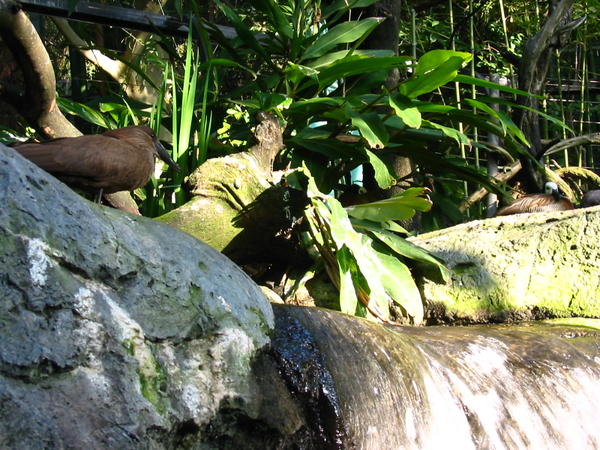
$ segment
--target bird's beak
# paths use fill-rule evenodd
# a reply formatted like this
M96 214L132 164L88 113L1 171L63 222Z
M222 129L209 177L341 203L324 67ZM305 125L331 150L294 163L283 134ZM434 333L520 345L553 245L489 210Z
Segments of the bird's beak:
M171 167L178 171L181 171L180 167L175 163L167 152L163 145L162 145L158 139L155 140L155 145L156 153L160 159L164 161L166 163Z

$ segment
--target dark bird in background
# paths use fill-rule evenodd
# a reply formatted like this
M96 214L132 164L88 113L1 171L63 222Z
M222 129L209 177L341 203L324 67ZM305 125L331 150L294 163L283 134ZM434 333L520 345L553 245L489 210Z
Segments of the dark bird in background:
M579 207L583 208L600 205L600 190L593 190L586 192L583 196Z
M523 213L554 211L575 209L573 203L565 197L560 194L557 184L554 182L547 182L545 185L545 194L539 194L527 195L516 200L509 205L499 210L497 214L499 216Z
M100 192L108 194L120 191L130 191L145 185L153 173L156 155L172 167L179 170L177 165L168 154L152 130L146 126L131 126L104 132L100 135L88 135L76 137L54 139L46 142L17 144L13 148L23 156L72 187L96 193Z

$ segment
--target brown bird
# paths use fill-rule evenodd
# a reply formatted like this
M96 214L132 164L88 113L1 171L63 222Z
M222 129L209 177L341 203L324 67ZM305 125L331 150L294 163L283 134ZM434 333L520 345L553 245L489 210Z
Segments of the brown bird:
M180 169L168 154L151 129L146 126L131 126L104 132L100 135L89 135L66 138L60 138L40 143L25 143L14 146L15 150L23 156L72 187L95 192L112 193L120 191L129 191L144 186L148 181L154 169L154 157L158 156L173 168Z
M572 202L560 194L557 184L553 182L547 182L545 185L545 194L539 194L527 195L516 200L509 205L499 210L497 214L499 216L524 213L551 211L556 211L574 209Z

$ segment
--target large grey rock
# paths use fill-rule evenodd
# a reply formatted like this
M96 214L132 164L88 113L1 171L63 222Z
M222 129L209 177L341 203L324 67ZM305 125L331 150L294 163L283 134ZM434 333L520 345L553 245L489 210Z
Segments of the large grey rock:
M442 321L478 322L535 319L550 317L600 317L600 248L595 238L600 234L600 207L559 212L522 214L469 222L464 224L411 238L412 242L423 247L442 259L452 271L451 281L447 285L423 279L422 293L427 302L429 318Z
M254 283L228 259L196 239L166 225L90 203L7 147L0 146L0 448L174 448L185 442L208 442L215 419L223 412L254 418L260 406L250 376L251 361L268 342L273 323L271 306Z

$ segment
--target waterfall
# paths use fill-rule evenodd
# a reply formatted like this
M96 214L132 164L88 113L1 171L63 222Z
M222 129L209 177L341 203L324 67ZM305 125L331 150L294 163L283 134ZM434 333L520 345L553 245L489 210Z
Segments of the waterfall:
M320 352L333 381L345 435L339 447L371 449L600 449L600 424L595 414L600 407L600 332L543 324L516 326L425 327L397 327L385 326L333 312L315 309L275 307L279 328L292 321L302 325Z

